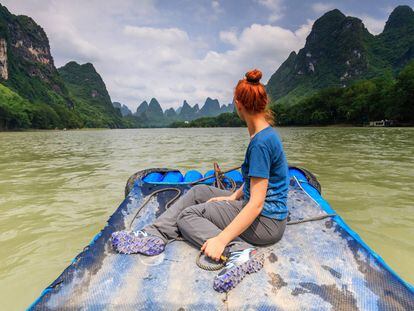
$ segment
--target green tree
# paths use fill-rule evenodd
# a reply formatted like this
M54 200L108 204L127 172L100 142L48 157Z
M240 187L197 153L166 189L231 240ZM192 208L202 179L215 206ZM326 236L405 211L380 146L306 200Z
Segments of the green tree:
M16 129L23 128L29 128L31 125L30 117L31 111L31 105L28 101L23 99L17 94L8 88L0 84L0 130Z
M393 109L391 109L390 117L396 119L400 120L406 123L414 123L414 60L405 67L397 77L397 81L395 86L394 101Z

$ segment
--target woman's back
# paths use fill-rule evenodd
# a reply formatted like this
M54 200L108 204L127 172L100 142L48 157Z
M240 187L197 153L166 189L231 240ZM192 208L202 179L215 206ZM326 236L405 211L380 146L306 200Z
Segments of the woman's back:
M262 215L272 218L282 220L287 217L287 196L289 180L288 173L288 165L280 138L274 128L269 126L256 133L252 138L246 151L245 159L242 165L242 172L245 183L244 186L244 199L248 200L250 196L250 177L268 178L269 182L264 205Z

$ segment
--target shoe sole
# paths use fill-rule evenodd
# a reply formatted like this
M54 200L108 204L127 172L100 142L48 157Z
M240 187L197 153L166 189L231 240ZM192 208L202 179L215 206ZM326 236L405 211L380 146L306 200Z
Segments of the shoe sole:
M149 256L157 255L163 252L165 247L164 242L160 238L152 236L146 237L138 237L133 234L126 232L119 232L112 236L112 244L114 249L118 252L122 254L135 254L137 253Z
M248 261L238 266L227 273L219 277L217 276L215 277L213 287L216 291L221 292L228 292L239 284L244 278L248 274L256 273L263 268L264 262L264 254L260 254L255 256Z

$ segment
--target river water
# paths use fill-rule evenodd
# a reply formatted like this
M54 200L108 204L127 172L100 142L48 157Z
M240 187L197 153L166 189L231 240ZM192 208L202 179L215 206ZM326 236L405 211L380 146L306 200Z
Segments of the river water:
M210 128L206 129L149 129L113 130L49 131L0 133L0 298L3 310L18 310L27 307L63 270L103 226L123 198L124 185L129 176L139 170L151 167L166 167L177 168L184 172L189 169L197 169L204 172L212 168L213 161L218 161L223 169L241 165L249 139L246 128ZM318 178L322 186L323 195L352 228L399 274L407 281L414 283L413 255L414 247L414 128L278 128L284 144L289 164L302 166L312 171Z

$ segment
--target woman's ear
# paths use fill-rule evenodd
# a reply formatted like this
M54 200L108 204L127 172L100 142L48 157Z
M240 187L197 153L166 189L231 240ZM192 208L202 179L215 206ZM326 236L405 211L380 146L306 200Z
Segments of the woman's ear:
M240 111L241 111L241 106L240 102L236 99L234 100L237 110Z
M243 120L244 120L243 112L243 108L241 103L239 101L235 100L236 112L240 119Z

